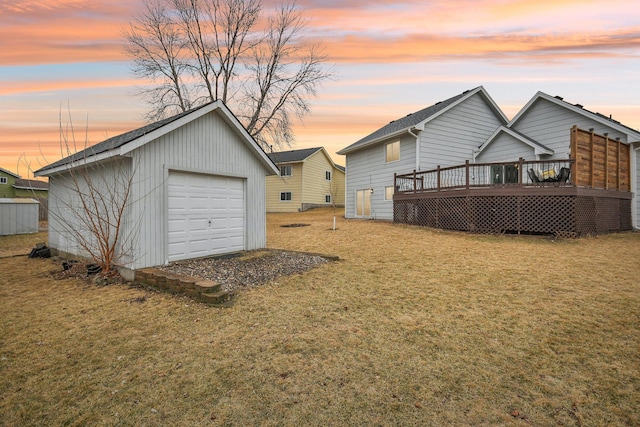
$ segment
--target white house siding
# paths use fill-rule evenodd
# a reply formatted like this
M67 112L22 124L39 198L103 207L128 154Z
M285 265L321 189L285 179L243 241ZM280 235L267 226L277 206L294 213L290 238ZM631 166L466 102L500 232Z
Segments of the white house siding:
M632 154L635 152L631 159L632 165L632 170L635 170L635 181L631 183L635 201L633 208L633 226L638 229L640 229L640 198L638 193L640 188L640 149L636 149Z
M628 142L626 134L621 133L599 122L572 111L568 108L562 107L544 99L539 99L510 127L553 150L555 155L545 158L552 159L565 159L569 157L570 149L570 130L575 125L586 130L593 128L595 133L600 134L608 133L611 140L619 137L622 142Z
M415 169L415 138L408 133L400 138L400 159L397 161L385 163L385 147L386 143L398 140L398 137L346 155L347 180L345 194L345 218L355 218L355 196L357 190L370 189L374 190L371 196L371 218L393 220L393 202L385 199L385 187L394 185L394 173L409 173Z
M473 151L478 149L499 126L504 124L498 118L494 112L480 95L476 94L448 111L428 122L424 131L420 132L420 170L427 170L434 169L439 165L443 167L458 165L472 159Z
M69 254L84 257L90 257L89 253L82 248L77 239L80 232L85 239L92 239L92 234L86 221L81 220L87 212L82 206L81 193L86 202L91 203L91 194L87 189L88 185L86 177L90 175L90 185L107 200L113 199L124 200L124 195L127 186L126 182L132 170L131 165L131 160L125 157L117 159L91 165L88 171L77 169L72 174L68 172L50 175L49 180L49 188L48 243L50 247ZM127 212L123 215L125 222L122 228L121 241L126 247L120 247L120 253L130 254L136 250L132 245L131 226L128 222ZM95 240L87 240L89 246L95 246ZM133 200L130 195L129 201Z
M500 162L517 160L521 157L527 160L536 160L535 151L532 147L515 138L508 134L501 132L476 158L476 163Z
M259 249L266 245L265 177L266 171L264 166L260 163L255 154L218 114L214 111L132 151L137 178L134 188L134 199L138 201L133 206L131 216L140 226L138 251L135 258L129 267L134 269L143 267L163 264L167 259L167 181L170 170L183 171L242 178L246 179L245 250Z

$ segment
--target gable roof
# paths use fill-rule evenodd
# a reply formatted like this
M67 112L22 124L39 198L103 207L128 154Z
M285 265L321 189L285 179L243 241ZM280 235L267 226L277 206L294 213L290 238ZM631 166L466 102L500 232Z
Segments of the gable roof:
M521 133L513 129L511 129L505 126L500 126L480 147L478 153L480 153L490 145L501 133L505 133L509 135L519 141L533 148L536 155L550 155L555 154L553 150L540 143Z
M537 101L542 99L567 109L588 118L610 127L622 133L629 135L631 138L630 143L633 140L640 140L640 131L634 129L622 124L618 121L599 113L590 111L586 109L580 104L572 104L566 101L561 96L551 96L545 93L538 91L520 111L512 119L507 126L510 128L522 118L526 113Z
M12 177L20 179L20 176L3 168L0 168L0 172L2 172L9 175L14 176Z
M252 137L228 108L220 101L214 101L176 115L108 139L46 166L36 171L33 175L40 176L48 176L54 173L70 169L128 153L151 141L156 139L178 128L215 110L235 132L240 135L244 142L252 148L265 166L269 170L274 174L278 173L278 169L258 143Z
M436 103L428 107L393 121L345 148L337 152L337 154L346 154L376 143L386 139L406 133L413 129L423 130L425 124L458 105L476 94L480 94L488 103L494 112L501 118L504 124L508 124L508 119L482 86L479 86L450 98Z
M274 163L291 163L304 161L305 159L309 157L313 154L322 149L322 147L313 147L315 148L310 148L277 152L273 152L268 155Z
M318 152L322 152L333 167L343 172L345 171L345 168L336 164L335 163L324 147L313 147L315 148L310 148L269 153L269 156L273 162L277 164L302 162Z
M36 180L22 179L16 179L12 187L18 189L31 190L44 191L48 191L48 183L43 181Z

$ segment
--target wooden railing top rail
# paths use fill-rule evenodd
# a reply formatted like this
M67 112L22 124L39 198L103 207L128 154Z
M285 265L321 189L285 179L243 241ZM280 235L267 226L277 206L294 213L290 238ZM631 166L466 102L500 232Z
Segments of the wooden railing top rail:
M575 175L575 160L571 159L543 160L525 160L521 158L514 162L471 163L467 161L462 165L442 167L426 171L414 171L409 174L394 174L395 192L400 193L410 193L465 188L507 186L515 185L528 186L576 186L571 178Z

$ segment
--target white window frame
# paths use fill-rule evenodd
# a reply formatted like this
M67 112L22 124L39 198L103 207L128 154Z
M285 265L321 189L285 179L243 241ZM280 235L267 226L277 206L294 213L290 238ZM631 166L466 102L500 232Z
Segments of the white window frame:
M280 166L280 176L283 177L288 177L292 176L293 169L291 164L287 165L284 165ZM289 173L287 174L284 172L288 170Z
M325 203L331 203L331 195L325 195Z
M385 201L393 201L394 187L395 186L385 186ZM392 197L388 198L388 190L391 189L391 196Z
M292 200L292 192L288 191L286 192L280 192L280 201L283 202L291 202ZM289 197L287 200L287 193ZM284 199L283 197L284 195Z
M331 171L327 171L329 170L325 171L325 180L327 181L331 181L332 179L332 175Z
M397 140L392 142L385 144L385 163L389 163L399 161L400 159L400 140ZM392 151L391 153L393 157L394 153L396 158L392 158L390 159L389 153L389 149L391 147ZM393 146L396 145L397 143L397 154L394 149L393 151Z
M0 184L7 184L8 182L8 178L6 177L0 177Z

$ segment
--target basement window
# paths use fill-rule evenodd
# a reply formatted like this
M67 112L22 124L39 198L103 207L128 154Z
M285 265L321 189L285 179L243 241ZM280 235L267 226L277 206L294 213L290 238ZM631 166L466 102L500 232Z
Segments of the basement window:
M325 203L331 203L331 195L325 195Z

